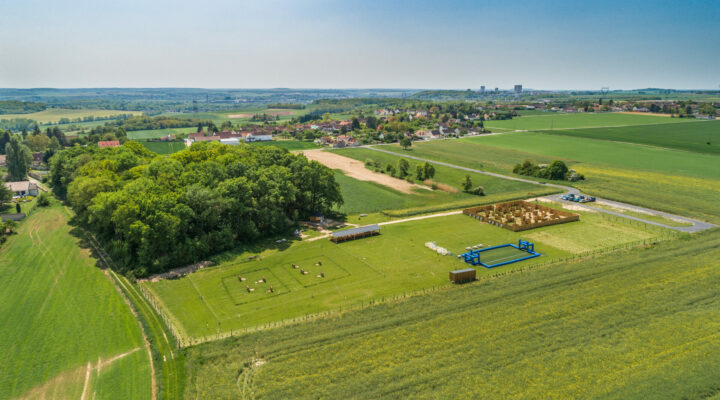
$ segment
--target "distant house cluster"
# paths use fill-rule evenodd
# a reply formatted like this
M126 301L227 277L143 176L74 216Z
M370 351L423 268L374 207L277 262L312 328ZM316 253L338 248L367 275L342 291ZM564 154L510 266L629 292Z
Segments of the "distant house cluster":
M316 143L323 145L327 145L335 148L356 147L360 145L360 144L357 138L346 135L338 135L337 137L325 136L317 140L316 139Z
M237 145L241 142L249 142L272 141L273 139L272 134L261 132L238 132L234 131L223 131L210 134L203 131L189 134L185 142L188 147L196 142L215 141L225 144L232 145Z

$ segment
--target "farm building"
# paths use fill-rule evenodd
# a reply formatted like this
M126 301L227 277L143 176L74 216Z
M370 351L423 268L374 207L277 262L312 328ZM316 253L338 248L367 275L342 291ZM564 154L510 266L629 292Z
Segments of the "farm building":
M472 268L467 268L465 269L450 271L449 278L452 283L463 283L473 281L476 279L476 270Z
M336 243L372 236L379 234L380 226L376 224L372 225L364 226L341 231L333 232L330 240Z
M516 232L535 228L563 223L571 222L579 220L580 215L520 200L516 201L495 204L467 209L463 210L463 213L481 221L486 222Z

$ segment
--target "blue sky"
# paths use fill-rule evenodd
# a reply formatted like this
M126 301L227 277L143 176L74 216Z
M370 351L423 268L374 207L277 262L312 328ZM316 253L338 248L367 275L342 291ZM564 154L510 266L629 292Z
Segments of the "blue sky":
M206 0L200 1L0 0L0 87L165 87L252 88L286 87L301 88L448 88L509 87L517 83L537 89L621 89L653 87L717 89L720 84L720 0L708 1L448 1Z

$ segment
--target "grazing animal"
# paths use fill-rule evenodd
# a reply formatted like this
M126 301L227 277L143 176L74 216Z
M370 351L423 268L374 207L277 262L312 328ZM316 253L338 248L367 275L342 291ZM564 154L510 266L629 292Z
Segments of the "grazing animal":
M269 288L267 291L269 293L273 293L274 291L273 287L271 284Z
M246 288L248 292L252 292L256 289L253 288L250 288L250 287L246 285Z
M239 275L238 276L239 281L244 281L248 278L245 277L241 277L243 276Z
M323 272L319 272L321 273L316 276L319 278L324 278L325 276Z

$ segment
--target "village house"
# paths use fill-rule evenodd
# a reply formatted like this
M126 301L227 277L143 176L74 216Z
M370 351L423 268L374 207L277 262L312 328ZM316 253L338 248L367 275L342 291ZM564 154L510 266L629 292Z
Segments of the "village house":
M16 197L37 196L38 194L38 187L36 184L29 181L19 181L17 182L6 182L5 185L9 190L13 192L13 196Z
M100 141L97 143L99 148L105 148L116 147L120 146L120 142L116 140L114 141Z

